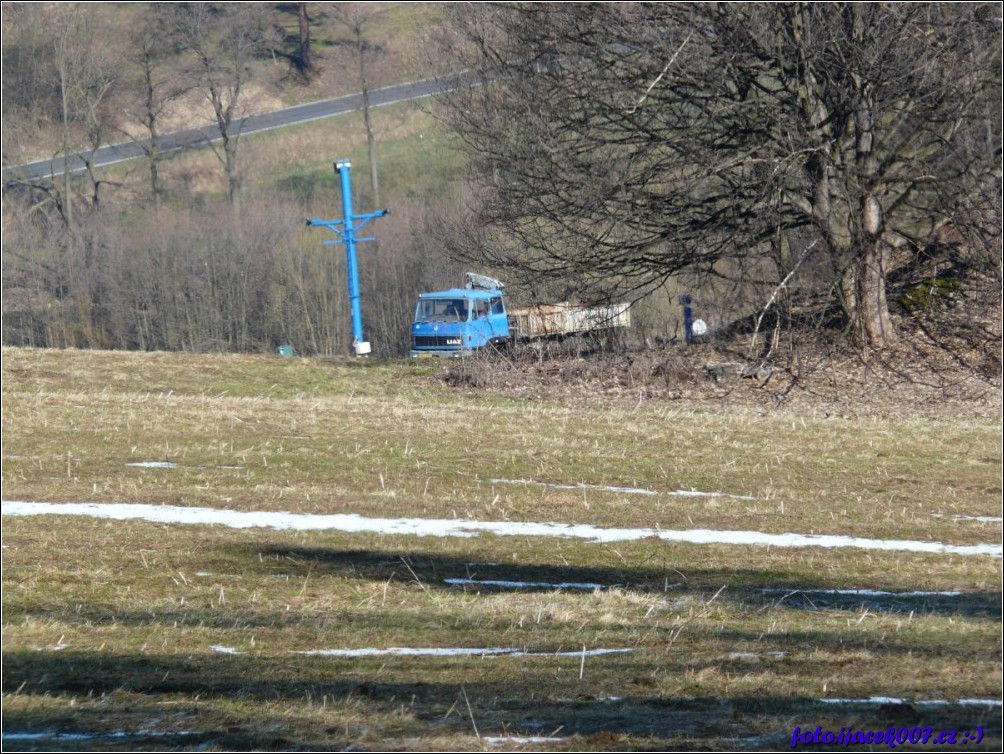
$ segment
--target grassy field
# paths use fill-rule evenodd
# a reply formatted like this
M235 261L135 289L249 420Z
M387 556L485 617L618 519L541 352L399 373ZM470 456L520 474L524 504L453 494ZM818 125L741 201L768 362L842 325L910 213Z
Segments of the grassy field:
M709 411L653 402L588 410L443 387L434 364L3 349L3 499L7 501L138 503L244 512L365 516L372 530L244 528L56 515L3 517L3 749L636 749L788 749L795 729L959 731L983 731L982 741L964 747L993 751L1001 746L1001 559L995 556L858 547L793 547L664 540L664 532L701 530L838 535L957 546L1001 543L1001 429L995 421L830 420L783 412ZM538 535L420 536L379 531L380 520L400 518L590 525L604 529L641 529L643 536L610 541ZM407 647L411 653L347 652Z

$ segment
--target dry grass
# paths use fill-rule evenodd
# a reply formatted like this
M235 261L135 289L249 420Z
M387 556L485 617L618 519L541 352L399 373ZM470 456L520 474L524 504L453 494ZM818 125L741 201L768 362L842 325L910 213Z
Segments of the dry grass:
M1000 708L908 705L822 706L817 698L888 696L912 700L1000 698L1000 560L989 558L836 550L671 544L649 540L602 545L579 540L484 536L466 539L184 526L64 517L5 518L3 556L4 732L40 732L50 738L4 741L4 748L175 749L487 748L485 736L555 736L531 749L776 748L789 745L793 727L983 726L987 750L1000 745ZM261 357L3 350L3 483L5 499L171 503L236 509L576 522L623 527L752 529L936 540L960 544L1000 541L1000 523L952 519L957 514L999 516L1000 428L991 421L851 420L688 409L675 404L583 409L431 387L425 365L333 362ZM324 657L297 652L358 647L513 647L535 657ZM644 487L663 493L689 487L753 496L754 500L691 498L491 483L494 478ZM601 583L601 591L449 586L448 579ZM833 589L964 592L961 596L837 595ZM124 465L136 461L171 461L178 468L149 470ZM581 656L583 648L631 648L629 653Z
M336 364L235 356L193 359L190 355L59 355L9 351L3 370L25 387L5 402L5 416L18 415L6 432L8 447L32 446L5 463L6 496L42 500L144 501L307 512L354 512L381 517L398 504L423 517L558 521L624 527L755 529L768 532L837 533L876 538L933 539L959 545L985 541L994 529L981 521L946 523L953 515L998 516L1000 444L993 425L976 421L844 420L795 416L691 412L674 405L585 411L546 403L487 402L482 394L456 400L441 388L430 392L419 378L408 383L409 368L347 369ZM602 490L602 486L641 488L659 493L650 497ZM178 464L174 469L139 469L126 464L152 461ZM728 494L736 497L682 497L671 493L683 490ZM91 391L80 390L95 368L104 370ZM520 479L555 485L594 485L575 489L519 484Z

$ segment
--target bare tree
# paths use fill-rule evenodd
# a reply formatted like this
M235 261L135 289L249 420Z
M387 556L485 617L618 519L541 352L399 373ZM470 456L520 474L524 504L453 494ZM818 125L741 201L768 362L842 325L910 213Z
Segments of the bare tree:
M155 206L159 205L163 192L159 168L161 158L161 123L170 106L192 88L192 83L179 68L174 48L170 15L163 6L155 4L145 9L138 22L128 61L131 65L131 87L135 102L129 113L133 121L139 124L145 133L145 138L137 140L148 161L151 195Z
M94 43L97 21L94 8L79 4L70 4L53 9L53 65L58 87L62 154L68 165L74 155L83 160L91 186L91 206L97 208L100 202L100 189L103 182L94 167L94 156L111 127L114 111L112 104L114 92L120 81L116 59L106 46ZM67 228L74 227L71 182L71 170L63 170L63 205Z
M3 161L6 166L23 162L22 145L31 143L48 124L59 121L58 82L54 71L53 58L54 50L50 10L39 4L7 3L2 6L3 38L2 50L3 96L0 100L3 117Z
M239 124L243 111L242 95L252 76L250 66L256 56L268 49L271 27L268 22L269 6L252 3L185 3L172 7L179 40L194 58L192 73L193 79L209 101L220 134L222 154L217 153L224 168L230 201L235 202L238 198L240 179L237 161L237 151L241 133Z
M117 126L124 83L121 61L122 49L117 40L108 43L102 38L104 9L95 4L66 3L62 4L18 4L11 16L5 5L4 78L5 152L8 148L6 125L18 124L11 130L16 136L30 129L29 141L48 143L53 168L49 177L34 177L11 170L11 185L28 190L40 199L32 208L54 207L62 218L65 229L73 231L81 204L75 194L80 191L80 181L73 176L82 169L89 183L89 207L96 209L101 204L102 190L109 182L95 164L96 153ZM15 96L7 98L8 81ZM9 51L8 35L14 39Z
M349 33L348 43L352 48L356 64L360 90L362 97L364 126L367 137L367 146L371 181L373 206L380 207L380 200L376 146L376 141L371 116L369 70L372 60L382 52L380 46L370 41L367 36L367 29L383 11L379 9L353 4L342 4L335 7L332 14L337 23Z
M531 282L552 279L574 280L581 291L647 291L682 272L722 275L726 269L763 272L761 259L776 271L763 281L769 292L809 256L842 307L846 324L862 347L884 347L895 338L886 288L891 270L924 246L938 227L963 225L987 243L986 228L1000 228L999 187L993 176L1000 156L1001 35L999 14L991 4L489 4L457 11L449 50L463 66L480 73L476 85L453 95L448 117L471 154L479 204L473 224L490 231L478 259Z
M91 52L78 80L77 96L80 115L86 139L86 146L80 153L91 187L91 206L96 210L100 205L101 187L108 182L100 173L95 165L98 150L104 145L110 132L114 129L117 115L117 96L122 86L121 61L90 39L84 38L83 42Z

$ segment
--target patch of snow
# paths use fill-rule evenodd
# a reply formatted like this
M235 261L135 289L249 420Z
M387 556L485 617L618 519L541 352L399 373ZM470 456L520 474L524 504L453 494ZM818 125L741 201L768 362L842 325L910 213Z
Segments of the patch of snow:
M209 647L212 651L223 654L235 655L242 654L237 648L220 645L213 645Z
M898 592L864 589L810 589L796 590L774 589L762 589L762 593L809 594L819 594L880 597L923 597L944 596L951 597L962 596L965 592L953 591L916 591Z
M526 656L541 657L549 656L566 657L600 656L599 655L629 653L635 651L631 648L618 648L616 649L607 649L583 650L559 652L548 652L526 653Z
M908 700L900 698L879 696L874 696L867 698L858 699L844 698L823 698L816 701L827 704L909 704L919 706L941 706L950 705L1002 707L1002 701L989 699L961 699L954 702L946 700Z
M630 494L636 494L650 496L659 495L656 491L646 489L614 486L596 485L583 483L573 484L562 484L539 482L532 480L490 479L489 482L493 484L504 484L534 486L565 490L591 490Z
M546 736L502 736L498 737L488 736L482 736L481 741L490 745L517 744L533 744L552 743L564 741L566 739Z
M734 495L718 492L704 492L693 490L678 490L662 493L650 489L589 484L585 483L569 484L559 484L520 479L490 479L489 482L493 484L505 484L535 486L565 490L592 490L626 494L633 494L651 496L663 494L670 496L701 497L726 497L745 500L755 500L755 497Z
M694 497L725 497L738 500L756 500L756 496L746 496L714 492L703 492L692 490L675 490L663 494L671 496Z
M729 738L725 739L731 746L731 750L736 751L740 751L756 747L761 747L770 742L777 741L779 737L775 734L769 735L740 738Z
M1004 523L1004 518L998 516L980 515L967 515L959 514L949 515L937 513L932 513L931 516L937 518L949 518L955 521L974 521L992 523Z
M567 652L532 652L519 648L458 648L426 647L422 648L404 647L392 647L388 648L367 648L345 649L310 650L296 652L296 654L338 657L407 656L413 657L494 656L539 657L561 657L572 656L577 657L632 652L631 648L582 650Z
M170 462L150 461L145 462L141 462L127 463L126 466L139 468L162 469L169 469L178 468L178 464Z
M571 582L554 583L546 582L529 582L494 580L480 580L453 578L444 580L445 584L454 585L487 586L517 589L531 589L535 588L591 590L609 588L599 584L586 582L581 583Z
M46 732L14 732L2 731L2 741L39 741L43 740L52 741L77 741L92 740L98 736L87 734L64 733Z
M770 651L765 653L745 652L732 652L727 656L729 660L748 659L759 659L762 657L768 657L772 659L780 659L786 656L787 653L782 651Z
M134 732L124 731L115 731L104 733L92 733L88 734L80 733L40 732L14 732L2 731L2 741L88 741L98 739L121 739L137 737L166 737L199 735L198 733L190 731L171 732L140 729Z
M479 656L520 654L524 651L519 649L493 648L418 648L393 647L384 649L374 648L312 650L296 652L297 654L340 657L364 657L390 655L401 656L434 656L438 657L457 656Z
M754 531L676 530L603 528L584 524L575 525L543 522L481 521L457 519L374 518L353 514L299 514L288 512L248 512L222 509L141 504L67 503L51 503L2 501L2 512L6 515L76 515L117 520L139 519L159 523L196 524L215 524L239 529L260 527L281 530L330 530L423 536L473 537L485 533L501 536L532 536L578 538L600 543L618 542L654 538L669 542L786 547L860 548L864 549L1002 557L1001 544L960 545L906 540L884 540L838 535L772 534Z

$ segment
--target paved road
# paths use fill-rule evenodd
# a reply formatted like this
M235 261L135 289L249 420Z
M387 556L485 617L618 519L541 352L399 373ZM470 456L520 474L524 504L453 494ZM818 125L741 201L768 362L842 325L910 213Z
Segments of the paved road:
M363 105L362 93L340 97L296 106L237 120L231 125L230 133L243 136L361 110ZM369 92L371 107L382 106L430 97L455 88L462 79L458 74L438 80L430 79L389 86ZM70 172L85 170L84 162L76 155L67 160L61 157L5 168L3 172L4 182L55 177L63 174L68 161ZM166 134L161 137L160 153L164 154L221 140L218 127L214 124L201 127ZM96 156L96 166L101 167L145 156L148 139L100 147Z

